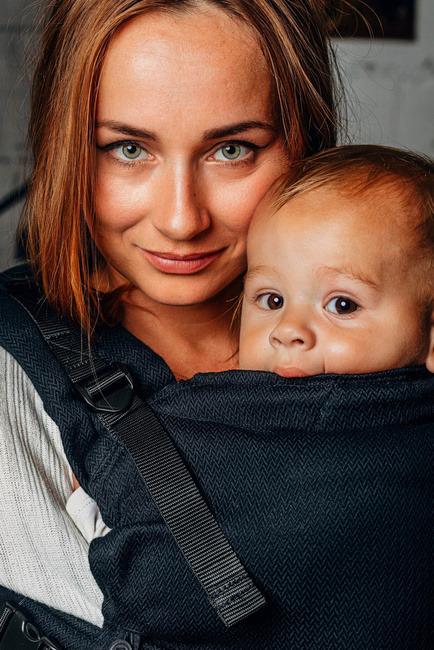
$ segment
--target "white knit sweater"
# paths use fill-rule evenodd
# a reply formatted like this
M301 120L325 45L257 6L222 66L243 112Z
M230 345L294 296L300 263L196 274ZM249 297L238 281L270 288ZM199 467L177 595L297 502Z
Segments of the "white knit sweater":
M0 347L0 584L14 591L100 626L103 622L101 611L102 595L90 571L88 560L89 540L108 531L100 520L97 506L81 489L73 494L72 473L64 452L58 427L44 410L43 403L30 380L10 354Z

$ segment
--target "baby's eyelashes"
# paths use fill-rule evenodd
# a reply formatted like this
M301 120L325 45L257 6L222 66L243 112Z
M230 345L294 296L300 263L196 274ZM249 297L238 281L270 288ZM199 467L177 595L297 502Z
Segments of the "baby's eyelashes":
M325 306L325 310L329 312L334 314L343 316L352 314L361 308L354 300L347 297L342 296L338 296L331 299Z
M268 311L281 309L285 306L288 310L288 304L279 292L270 290L260 290L254 293L246 289L245 298L248 303L255 305L261 309ZM344 295L339 295L329 299L323 305L323 309L328 312L337 316L343 317L352 315L362 308L354 299ZM318 295L318 308L320 305L320 298Z
M284 302L283 297L276 293L266 293L259 295L256 299L257 304L263 309L270 310L276 310L282 308Z

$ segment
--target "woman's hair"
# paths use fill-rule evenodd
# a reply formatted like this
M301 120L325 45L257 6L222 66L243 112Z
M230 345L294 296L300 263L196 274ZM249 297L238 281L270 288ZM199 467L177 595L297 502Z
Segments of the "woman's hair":
M273 83L276 109L293 160L335 145L337 123L329 41L328 37L332 26L332 0L189 0L49 0L44 15L40 51L33 80L29 137L33 169L20 229L29 262L51 305L69 319L79 324L89 333L96 323L107 321L108 303L100 305L100 295L92 288L92 278L103 262L86 224L93 224L95 215L93 194L96 162L94 130L98 84L105 53L116 30L127 21L148 11L183 12L205 4L214 6L244 22L252 29L265 56Z

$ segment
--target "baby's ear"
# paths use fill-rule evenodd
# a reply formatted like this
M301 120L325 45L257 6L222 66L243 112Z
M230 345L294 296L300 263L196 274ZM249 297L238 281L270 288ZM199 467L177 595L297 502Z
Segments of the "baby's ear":
M425 362L427 369L432 373L434 373L434 309L431 315L431 324L430 328L429 347L428 353Z

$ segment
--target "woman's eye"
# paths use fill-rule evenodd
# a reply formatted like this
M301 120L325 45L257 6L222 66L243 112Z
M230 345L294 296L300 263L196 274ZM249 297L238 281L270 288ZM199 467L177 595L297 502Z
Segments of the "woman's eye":
M283 304L283 298L279 295L273 293L264 294L258 297L258 302L259 306L264 309L271 310L276 310L282 308Z
M354 301L348 298L339 296L332 299L325 305L325 309L330 312L336 314L340 315L344 315L351 314L360 309L359 305Z
M135 161L147 159L149 157L149 153L142 147L136 144L131 143L118 146L113 149L114 154L121 160L128 161Z
M218 149L214 154L214 159L221 162L234 161L240 160L245 158L251 151L249 147L239 144L228 144Z

